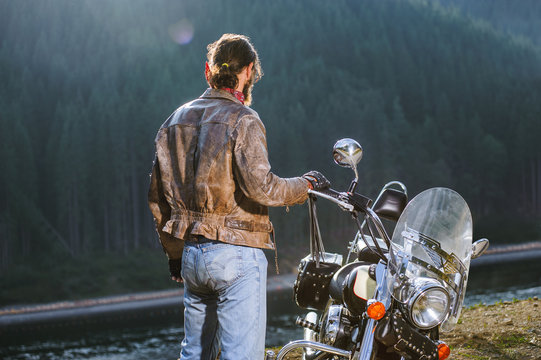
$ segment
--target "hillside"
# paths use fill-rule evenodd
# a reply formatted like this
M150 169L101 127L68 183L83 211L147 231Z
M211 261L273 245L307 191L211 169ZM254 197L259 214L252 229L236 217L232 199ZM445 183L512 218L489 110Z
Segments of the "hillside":
M505 0L478 0L474 1L466 0L434 0L448 7L454 7L463 13L477 19L481 19L489 23L495 28L501 31L521 37L537 46L541 46L541 2L534 0L522 0L519 5Z
M65 285L63 276L75 276L72 271L49 281L47 271L58 267L77 268L81 262L90 266L77 272L93 272L92 258L130 257L134 250L160 252L146 200L149 173L153 156L153 141L157 128L178 105L201 94L206 87L202 73L206 45L225 32L248 33L259 51L266 75L254 90L254 107L266 125L270 158L274 171L283 177L296 176L314 168L324 172L338 190L346 188L353 174L334 165L330 153L333 143L342 136L356 138L364 148L359 191L374 198L384 183L397 179L407 184L411 196L431 186L448 186L460 192L472 207L476 237L487 236L494 243L537 239L541 234L538 224L541 207L541 149L537 144L541 128L541 58L537 47L504 34L485 24L432 2L413 0L315 2L311 0L252 2L241 7L234 1L117 0L108 2L57 0L0 1L0 188L0 272L17 280L35 272L44 275L44 290L68 286L67 294L80 291L77 279ZM289 213L279 208L272 211L280 258L308 251L306 208L296 207ZM321 205L321 226L328 250L342 249L354 235L353 222L342 213ZM107 263L98 267L116 273Z

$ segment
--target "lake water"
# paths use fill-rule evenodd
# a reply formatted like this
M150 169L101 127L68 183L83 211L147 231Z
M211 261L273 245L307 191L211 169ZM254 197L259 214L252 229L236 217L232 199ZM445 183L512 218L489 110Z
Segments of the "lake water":
M5 360L26 359L52 360L81 359L104 360L134 360L177 359L182 335L181 314L159 324L148 324L108 330L89 328L85 326L66 334L52 334L48 337L21 339L17 344L0 342L0 358ZM469 306L481 303L491 304L501 300L524 299L535 296L541 297L541 259L478 267L474 267L471 271L465 303ZM291 291L286 291L269 298L269 316L266 341L268 346L277 346L302 337L302 329L294 325L295 318L305 313L302 309L298 309L293 302Z

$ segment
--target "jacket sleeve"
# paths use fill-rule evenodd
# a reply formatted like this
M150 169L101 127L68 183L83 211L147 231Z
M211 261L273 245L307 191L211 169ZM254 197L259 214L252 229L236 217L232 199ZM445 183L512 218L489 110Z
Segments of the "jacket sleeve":
M170 220L171 214L171 209L164 195L161 179L158 158L156 157L153 164L148 195L148 203L155 222L157 232L159 236L159 240L166 254L169 259L181 259L184 245L183 241L162 230L166 223Z
M268 156L265 131L263 124L257 116L253 115L245 115L240 119L236 129L236 136L234 148L234 157L235 165L234 169L237 182L245 195L252 200L266 206L283 206L303 203L308 198L308 181L300 177L290 178L281 178L271 172L271 167L268 160Z

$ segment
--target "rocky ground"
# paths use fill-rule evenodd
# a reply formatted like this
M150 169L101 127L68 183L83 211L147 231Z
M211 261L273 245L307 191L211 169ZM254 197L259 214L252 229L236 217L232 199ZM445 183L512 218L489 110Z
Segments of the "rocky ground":
M451 348L451 355L448 359L459 360L473 359L478 360L507 359L526 359L530 360L541 359L541 301L537 297L527 300L497 303L493 305L477 305L463 311L459 322L453 332L442 334L442 338ZM302 356L298 353L288 358L290 360L300 360Z
M441 337L448 344L452 348L451 359L474 359L478 360L501 359L541 359L541 301L536 298L528 300L499 303L487 306L475 306L464 311L455 330Z

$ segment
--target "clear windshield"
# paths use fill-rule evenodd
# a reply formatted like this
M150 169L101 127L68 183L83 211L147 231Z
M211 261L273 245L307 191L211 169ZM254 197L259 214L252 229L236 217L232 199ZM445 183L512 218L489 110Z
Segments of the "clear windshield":
M391 244L391 266L395 271L388 279L388 285L391 292L397 301L406 303L413 294L407 289L412 289L416 279L423 278L437 279L449 292L451 307L449 316L442 326L443 330L449 329L457 322L462 306L466 287L472 248L472 220L470 211L464 199L457 193L452 190L444 188L434 188L425 191L418 195L407 205L398 222L394 231Z

